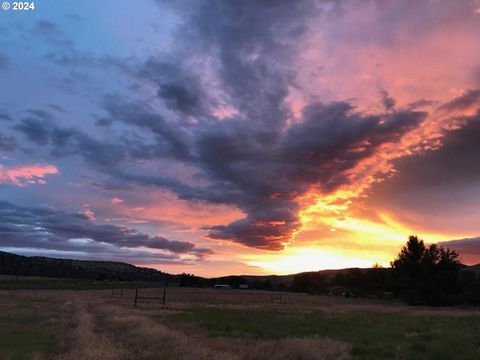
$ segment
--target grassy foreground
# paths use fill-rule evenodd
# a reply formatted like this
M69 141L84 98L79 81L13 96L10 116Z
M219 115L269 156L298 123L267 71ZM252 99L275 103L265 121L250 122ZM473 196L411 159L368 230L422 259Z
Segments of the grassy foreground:
M10 359L14 360L31 359L50 358L63 348L63 334L71 325L69 315L64 307L43 297L20 297L15 295L3 294L0 300L0 359Z
M37 353L48 354L53 353L59 345L59 341L53 329L49 328L44 318L33 314L28 315L18 315L0 318L0 358L17 359L32 359Z
M211 336L224 336L238 338L273 339L303 337L316 335L342 341L351 344L353 357L359 359L480 359L480 317L454 316L429 316L388 313L357 312L329 314L318 311L307 313L298 313L278 312L270 310L251 310L196 308L190 311L172 316L177 320L192 322L209 331Z
M212 289L169 288L165 307L158 301L140 301L137 307L133 307L134 290L126 290L123 297L111 297L111 290L22 290L12 291L0 290L0 359L71 360L112 359L139 360L177 359L200 360L285 360L418 359L480 359L480 312L476 310L448 308L414 308L399 304L322 296L314 297L303 294L283 294L282 303L271 303L267 292L252 291L247 293L240 291L225 292ZM141 294L148 296L160 295L163 289L142 289Z

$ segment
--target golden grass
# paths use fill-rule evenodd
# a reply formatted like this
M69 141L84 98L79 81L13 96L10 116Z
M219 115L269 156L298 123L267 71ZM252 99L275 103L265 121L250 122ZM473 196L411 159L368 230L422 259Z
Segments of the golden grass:
M259 341L250 339L246 340L225 338L212 338L195 328L169 326L164 323L166 314L156 314L140 310L132 310L110 305L99 308L97 314L103 330L114 342L124 344L129 350L128 354L124 353L122 358L151 359L165 358L178 359L256 359L260 360L275 359L325 359L349 359L349 345L340 342L316 337L311 338Z
M58 312L61 316L52 316L52 325L62 337L55 356L57 360L130 359L243 359L247 360L280 359L351 359L351 346L341 341L318 337L292 338L272 340L261 340L241 338L212 337L195 325L174 322L169 315L196 307L211 307L239 309L267 309L279 312L296 313L319 311L337 313L353 311L393 312L435 315L479 315L476 311L456 309L421 308L409 307L394 303L288 293L282 293L282 303L271 302L271 292L257 291L169 288L167 292L167 306L162 306L159 301L140 300L137 308L133 307L134 290L125 290L123 298L110 298L110 290L72 291L68 290L14 291L0 291L0 316L13 312L30 311L48 314ZM163 289L140 289L140 296L161 296ZM33 357L40 359L45 358L45 354L39 353Z

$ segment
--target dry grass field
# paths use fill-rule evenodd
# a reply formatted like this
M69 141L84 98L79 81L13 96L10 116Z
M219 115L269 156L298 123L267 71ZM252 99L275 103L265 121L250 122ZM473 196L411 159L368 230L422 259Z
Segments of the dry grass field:
M161 305L161 300L138 300L138 307L132 307L135 290L126 289L122 297L111 297L111 290L0 290L0 358L11 359L420 359L480 359L480 313L473 310L445 308L423 308L407 307L398 303L289 293L274 293L264 291L167 288L166 293L166 306ZM139 289L139 297L161 297L164 289Z

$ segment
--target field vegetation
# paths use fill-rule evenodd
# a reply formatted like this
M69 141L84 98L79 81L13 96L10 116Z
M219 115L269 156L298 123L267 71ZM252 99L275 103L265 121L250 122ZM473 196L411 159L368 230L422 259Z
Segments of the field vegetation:
M271 359L475 359L480 358L480 311L464 308L437 308L407 306L393 300L361 299L347 299L340 297L283 292L280 300L276 291L193 289L176 287L167 289L167 303L163 307L160 300L140 300L137 307L133 307L134 290L126 288L122 297L112 297L111 290L31 290L0 291L0 358L11 359ZM160 297L163 289L140 289L139 294L146 297Z

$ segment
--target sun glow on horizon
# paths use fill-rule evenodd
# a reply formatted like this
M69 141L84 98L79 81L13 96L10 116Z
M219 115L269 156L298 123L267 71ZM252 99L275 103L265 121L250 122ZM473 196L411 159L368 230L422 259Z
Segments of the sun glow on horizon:
M316 201L312 201L315 195L309 193L309 204L301 213L302 227L295 236L294 240L283 251L272 253L243 255L242 257L246 265L260 268L266 273L281 275L309 271L358 267L370 267L374 264L388 266L411 234L416 231L403 224L392 215L385 212L375 214L375 219L363 218L353 213L350 207L358 196L356 192L341 191L334 194L322 197L318 196ZM422 229L419 236L433 242L444 241L451 238L451 234L440 234Z
M288 250L283 254L277 254L254 256L248 256L248 260L245 261L247 265L261 268L267 273L282 275L302 272L307 271L314 271L330 269L336 269L356 267L370 267L375 263L387 266L390 259L379 253L373 256L370 254L361 254L349 255L350 251L339 251L338 249L318 248L293 248Z

